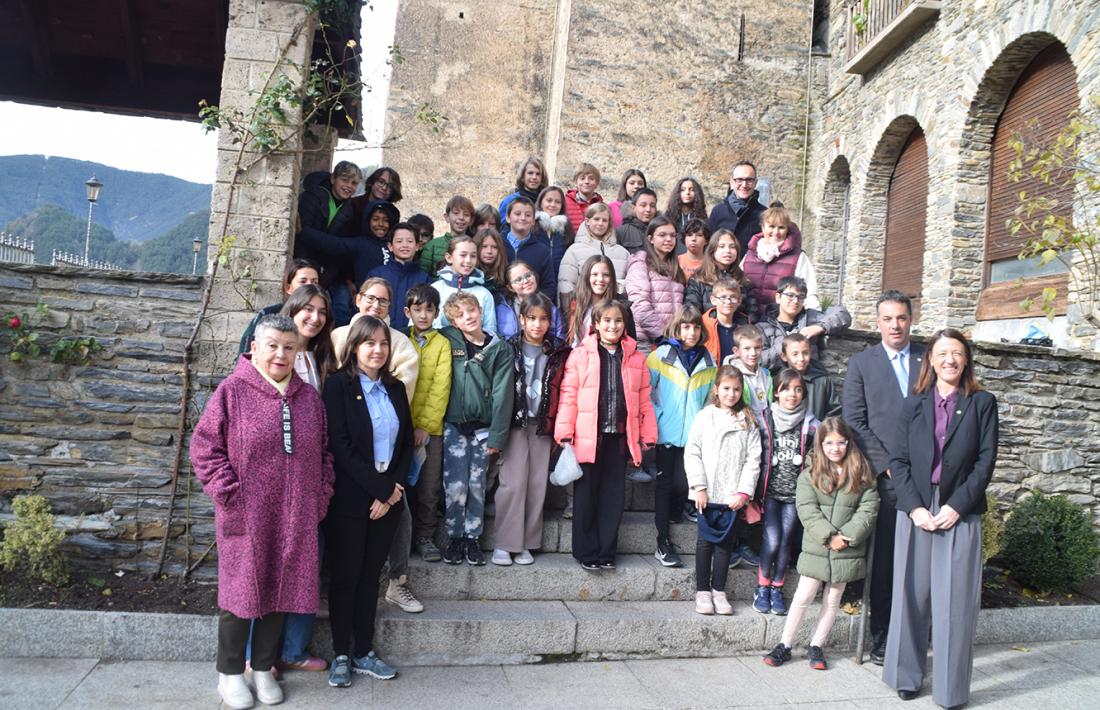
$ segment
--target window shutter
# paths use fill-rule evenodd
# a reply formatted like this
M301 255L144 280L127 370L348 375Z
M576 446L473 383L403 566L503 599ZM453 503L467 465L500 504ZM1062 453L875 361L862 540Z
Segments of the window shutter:
M882 290L897 289L911 298L914 306L914 314L918 312L921 296L928 188L928 160L925 137L920 127L916 127L907 139L895 166L888 189L887 200L886 231Z
M1034 196L1047 196L1058 200L1067 215L1072 211L1073 190L1070 186L1045 185L1039 180L1026 177L1018 183L1007 180L1007 167L1016 155L1009 144L1015 137L1024 136L1030 144L1048 145L1068 123L1068 117L1079 105L1075 69L1063 46L1057 41L1037 55L1022 73L1010 94L994 133L991 161L990 189L987 212L986 262L1017 257L1027 238L1023 231L1012 235L1007 225L1019 203L1018 196L1021 189Z

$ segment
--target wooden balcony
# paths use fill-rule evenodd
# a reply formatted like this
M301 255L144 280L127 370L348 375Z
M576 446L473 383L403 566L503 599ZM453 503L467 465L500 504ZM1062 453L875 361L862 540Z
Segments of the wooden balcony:
M939 14L943 0L865 0L852 0L848 6L846 15L847 39L847 61L844 68L845 72L862 75L867 73L914 33L922 25ZM857 18L862 20L860 30L855 26Z

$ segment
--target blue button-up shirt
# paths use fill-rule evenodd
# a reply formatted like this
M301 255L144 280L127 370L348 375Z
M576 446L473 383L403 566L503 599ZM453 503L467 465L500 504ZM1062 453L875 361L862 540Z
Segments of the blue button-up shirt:
M359 381L371 419L373 434L372 440L375 464L388 466L392 461L394 446L399 432L399 421L394 407L383 383L379 380L372 380L366 375L360 372Z

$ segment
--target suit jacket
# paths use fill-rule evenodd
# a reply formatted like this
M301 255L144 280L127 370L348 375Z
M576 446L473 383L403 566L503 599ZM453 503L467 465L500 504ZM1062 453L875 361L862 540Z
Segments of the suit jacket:
M883 345L879 343L850 357L843 387L842 404L844 421L852 428L859 446L877 474L882 474L889 466L891 443L897 429L897 421L904 402L890 358ZM925 347L911 342L908 373L910 395L917 382Z
M358 378L337 372L325 381L322 396L326 410L329 436L328 445L334 459L335 477L334 493L329 509L330 513L359 518L367 517L374 500L388 500L396 483L406 486L414 445L414 438L411 414L404 386L397 380L387 380L385 387L399 420L399 428L392 461L384 473L376 471L373 447L373 432L371 419Z
M991 479L997 455L998 439L998 412L996 398L988 391L978 391L967 397L960 389L955 409L951 414L943 446L939 487L941 506L948 505L962 516L984 513L986 509L985 490ZM925 393L910 397L905 403L897 423L897 431L889 465L897 500L896 509L908 513L918 507L930 508L932 497L931 475L935 444L934 393L931 389Z

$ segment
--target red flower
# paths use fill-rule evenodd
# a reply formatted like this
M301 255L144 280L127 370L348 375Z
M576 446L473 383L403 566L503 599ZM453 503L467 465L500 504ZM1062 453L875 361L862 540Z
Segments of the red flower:
M21 319L17 316L12 316L9 320L8 324L11 329L19 329L22 324Z

